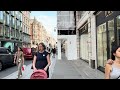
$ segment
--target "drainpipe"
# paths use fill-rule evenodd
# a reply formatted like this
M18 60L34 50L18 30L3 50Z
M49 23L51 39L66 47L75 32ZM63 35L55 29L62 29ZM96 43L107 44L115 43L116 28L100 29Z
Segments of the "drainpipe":
M74 11L74 17L75 27L75 31L74 29L76 35L76 11Z

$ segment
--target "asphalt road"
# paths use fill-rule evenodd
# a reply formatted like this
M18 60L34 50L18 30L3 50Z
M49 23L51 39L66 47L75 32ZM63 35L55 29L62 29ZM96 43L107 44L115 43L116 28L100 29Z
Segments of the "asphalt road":
M10 66L12 67L8 67L4 69L1 71L0 72L0 79L9 75L15 72L16 70L17 72L17 66ZM32 63L32 60L25 60L25 65L28 65Z

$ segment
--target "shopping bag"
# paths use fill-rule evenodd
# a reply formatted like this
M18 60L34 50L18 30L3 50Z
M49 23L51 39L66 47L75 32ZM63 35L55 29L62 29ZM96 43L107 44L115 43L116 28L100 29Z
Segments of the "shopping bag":
M23 65L22 67L22 71L25 71L26 65Z

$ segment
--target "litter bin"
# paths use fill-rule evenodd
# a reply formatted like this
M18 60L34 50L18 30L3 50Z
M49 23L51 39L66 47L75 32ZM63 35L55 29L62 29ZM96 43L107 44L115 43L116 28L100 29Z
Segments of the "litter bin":
M95 60L91 60L91 68L95 69Z

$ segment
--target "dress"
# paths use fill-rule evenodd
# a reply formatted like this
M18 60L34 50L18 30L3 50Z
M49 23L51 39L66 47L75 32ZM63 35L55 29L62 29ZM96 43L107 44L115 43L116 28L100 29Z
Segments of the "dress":
M36 52L35 56L37 57L35 67L38 69L44 69L48 63L47 60L47 58L48 52L44 51L43 53L37 52ZM46 72L47 72L47 77L49 77L49 67Z
M110 74L110 79L120 79L120 68L116 67L113 63L112 68L112 70Z

